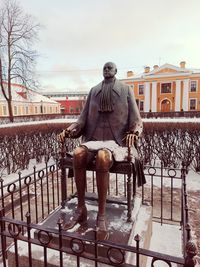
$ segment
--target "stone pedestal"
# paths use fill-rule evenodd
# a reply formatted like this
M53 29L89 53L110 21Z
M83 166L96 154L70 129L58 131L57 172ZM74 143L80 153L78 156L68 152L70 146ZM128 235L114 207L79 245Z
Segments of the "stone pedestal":
M108 241L115 244L136 246L134 238L137 233L141 238L140 247L148 249L149 247L152 230L152 212L151 207L143 206L140 199L136 198L134 208L132 214L132 222L127 222L127 212L124 205L114 204L108 203L106 209L108 232L109 230L109 237ZM97 201L87 201L86 205L88 210L88 222L84 225L77 224L74 228L67 232L77 238L82 237L91 240L95 239L94 231L95 227L97 212ZM57 222L61 215L67 221L69 219L76 206L77 199L73 199L68 202L67 206L64 210L59 208L52 213L41 225L47 230L58 229ZM32 259L33 266L39 267L44 265L43 259L44 249L41 247L36 245L32 245ZM18 244L20 267L24 267L29 265L28 260L28 254L27 245L24 241L19 241ZM59 252L48 248L47 251L48 267L60 266L59 259ZM69 254L63 253L63 261L65 262L64 266L72 267L77 265L77 257ZM94 244L87 242L83 251L88 255L94 256L95 251ZM127 266L135 264L135 254L127 252L124 255ZM15 266L14 246L10 248L8 255L8 260L9 266ZM108 261L107 251L106 247L99 246L98 251L98 257L104 258ZM75 246L71 242L71 238L63 237L63 246L72 251L72 246ZM94 266L94 262L86 259L80 258L80 266L90 267ZM120 256L118 251L112 250L112 258L119 260ZM52 244L56 245L59 241L57 236L53 234ZM146 259L141 256L140 261L141 267L145 267ZM34 231L34 238L38 239L38 232ZM108 264L98 264L98 266L111 266Z

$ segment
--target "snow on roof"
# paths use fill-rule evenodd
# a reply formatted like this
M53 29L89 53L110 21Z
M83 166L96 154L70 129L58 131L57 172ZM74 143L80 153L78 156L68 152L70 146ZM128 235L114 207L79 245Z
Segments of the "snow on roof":
M162 65L161 66L146 73L145 72L138 74L122 79L120 80L131 80L144 79L150 76L156 75L160 75L164 76L165 74L170 75L174 75L174 74L178 75L181 73L182 75L185 74L200 74L200 69L187 68L183 68L170 64L166 63ZM174 73L173 72L165 73L161 72L161 73L159 72L163 70L164 69L171 69L175 71ZM175 73L178 72L180 73Z
M19 84L12 84L12 99L13 101L22 102L32 102L39 103L41 102L54 104L58 104L59 103L33 90L26 88L26 87ZM5 99L1 90L0 91L0 101L5 101Z

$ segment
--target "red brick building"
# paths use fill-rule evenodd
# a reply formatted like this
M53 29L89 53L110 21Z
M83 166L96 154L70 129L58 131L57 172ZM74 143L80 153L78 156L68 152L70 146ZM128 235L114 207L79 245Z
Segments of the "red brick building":
M61 112L65 114L71 114L75 115L80 114L82 110L86 100L88 93L89 92L80 91L76 91L78 92L44 92L43 95L47 96L53 100L54 100L61 104Z

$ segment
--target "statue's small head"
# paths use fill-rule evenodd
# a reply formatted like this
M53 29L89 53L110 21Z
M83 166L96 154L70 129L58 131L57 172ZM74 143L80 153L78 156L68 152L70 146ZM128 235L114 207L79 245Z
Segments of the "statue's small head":
M107 64L106 62L103 68L103 75L105 79L113 78L115 76L117 72L117 68L115 63L111 62L107 62Z

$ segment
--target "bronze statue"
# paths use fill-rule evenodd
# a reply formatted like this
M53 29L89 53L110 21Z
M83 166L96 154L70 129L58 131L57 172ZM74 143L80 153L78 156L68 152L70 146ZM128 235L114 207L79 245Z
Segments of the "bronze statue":
M73 159L73 166L78 198L78 205L69 223L65 225L65 229L73 228L77 223L81 223L87 220L87 209L85 203L86 169L88 163L95 158L96 164L96 176L98 196L98 212L96 226L97 224L97 238L101 240L109 238L106 223L105 211L109 177L109 170L115 160L119 155L116 150L123 147L126 152L128 147L133 147L135 141L140 135L142 131L142 123L138 108L136 104L133 92L129 87L115 78L117 71L116 65L110 61L104 65L103 70L104 80L90 90L85 106L78 120L59 135L61 140L68 135L75 138L81 136L83 143L74 150ZM125 153L120 153L125 159Z

